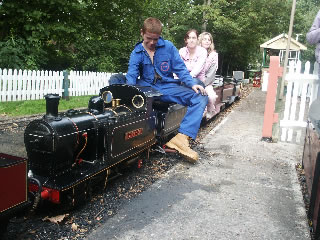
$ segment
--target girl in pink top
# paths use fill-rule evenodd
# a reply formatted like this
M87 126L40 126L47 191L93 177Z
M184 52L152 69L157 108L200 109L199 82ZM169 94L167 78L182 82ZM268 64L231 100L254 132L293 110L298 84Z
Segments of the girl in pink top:
M207 56L204 68L205 74L205 79L204 81L205 85L205 89L208 95L209 100L208 102L206 114L206 118L209 119L213 117L217 112L216 113L215 103L217 96L213 88L213 84L215 80L215 76L218 66L218 54L215 50L214 48L213 39L211 34L207 32L204 32L199 35L199 40L198 42L200 46L201 46L207 50Z
M204 69L207 56L207 50L200 46L198 46L198 32L194 29L190 29L186 34L184 38L185 43L186 47L181 48L179 51L180 55L184 62L192 77L198 79L203 83L204 83L205 79L205 73Z

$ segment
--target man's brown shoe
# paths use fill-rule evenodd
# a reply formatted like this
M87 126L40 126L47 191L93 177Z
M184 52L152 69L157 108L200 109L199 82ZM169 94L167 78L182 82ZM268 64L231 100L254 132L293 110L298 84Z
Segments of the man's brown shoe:
M198 153L193 150L189 147L189 136L179 133L174 137L167 143L166 142L167 147L177 150L180 154L186 158L189 162L194 163L199 159Z

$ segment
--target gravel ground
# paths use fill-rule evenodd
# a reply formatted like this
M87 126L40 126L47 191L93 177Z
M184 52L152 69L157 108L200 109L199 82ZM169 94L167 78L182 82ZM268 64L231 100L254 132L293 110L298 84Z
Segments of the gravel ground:
M93 230L97 228L107 220L113 217L122 206L125 203L129 201L152 185L156 181L162 177L166 172L179 162L183 160L179 155L172 153L164 155L157 152L153 152L148 160L144 160L142 168L132 167L125 170L120 177L110 182L105 191L95 190L90 201L79 207L72 210L63 210L60 206L42 205L35 213L27 212L10 220L7 233L4 239L33 239L57 239L61 240L66 239L84 239ZM12 119L8 118L0 120L0 149L7 149L7 153L20 156L25 156L25 150L23 146L23 132L26 125L32 119L28 117ZM202 138L213 128L224 119L227 114L236 106L241 103L241 99L209 122L204 123L198 135L197 140L192 143L192 147L204 158L208 154L199 143ZM242 98L245 98L252 90L249 85L244 89ZM300 181L303 185L303 173L298 166L297 168ZM303 193L306 203L309 198ZM10 144L16 146L13 150ZM307 188L302 186L302 190Z

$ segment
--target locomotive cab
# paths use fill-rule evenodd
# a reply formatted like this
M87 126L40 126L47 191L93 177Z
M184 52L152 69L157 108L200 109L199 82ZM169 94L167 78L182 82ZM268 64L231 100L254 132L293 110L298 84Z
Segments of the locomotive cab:
M157 119L152 107L154 99L162 95L159 92L149 87L145 87L115 84L101 89L100 91L100 95L105 102L105 107L106 111L112 111L116 113L109 121L108 127L105 122L104 132L106 145L106 153L111 165L113 164L130 158L150 147L156 142L156 134L155 127ZM126 111L124 115L122 111Z

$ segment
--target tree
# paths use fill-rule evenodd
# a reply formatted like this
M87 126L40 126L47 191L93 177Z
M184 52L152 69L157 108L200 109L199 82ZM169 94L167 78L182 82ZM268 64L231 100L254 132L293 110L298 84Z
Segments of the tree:
M216 47L219 54L220 62L220 70L223 75L230 74L232 70L245 70L249 63L254 65L262 60L259 50L259 45L272 37L276 36L285 31L289 23L290 9L290 4L281 0L272 0L268 1L264 0L245 0L241 1L231 0L216 0L211 2L200 0L194 0L191 8L185 8L183 14L185 22L189 22L189 28L195 28L199 30L206 24L206 30L213 34ZM272 9L281 9L284 11L275 11Z
M203 21L202 26L202 32L205 32L207 28L208 19L207 21L206 16L206 12L205 8L210 7L211 3L211 0L204 0L203 6L204 6L203 16L203 20L201 21Z
M63 1L65 0L27 0L23 1L15 0L5 0L1 2L0 9L0 44L2 47L0 53L0 63L1 67L10 67L29 68L33 69L43 67L53 56L59 57L64 49L70 47L71 43L77 39L77 35L82 27L79 23L83 22L83 4L77 0ZM8 55L13 55L9 59Z
M140 29L144 19L151 16L159 18L163 24L163 37L171 41L179 48L184 46L184 34L192 27L200 32L205 29L213 34L216 47L220 60L220 72L225 75L230 74L232 70L245 70L249 64L254 65L262 61L259 45L271 38L288 31L291 6L291 1L275 0L245 0L241 1L233 0L161 0L67 0L1 0L0 5L0 68L18 68L56 70L72 69L79 70L122 72L127 71L127 66L130 54L134 46L141 38ZM305 34L311 25L318 8L319 0L300 0L297 7L294 33L302 33L301 40L304 41Z

